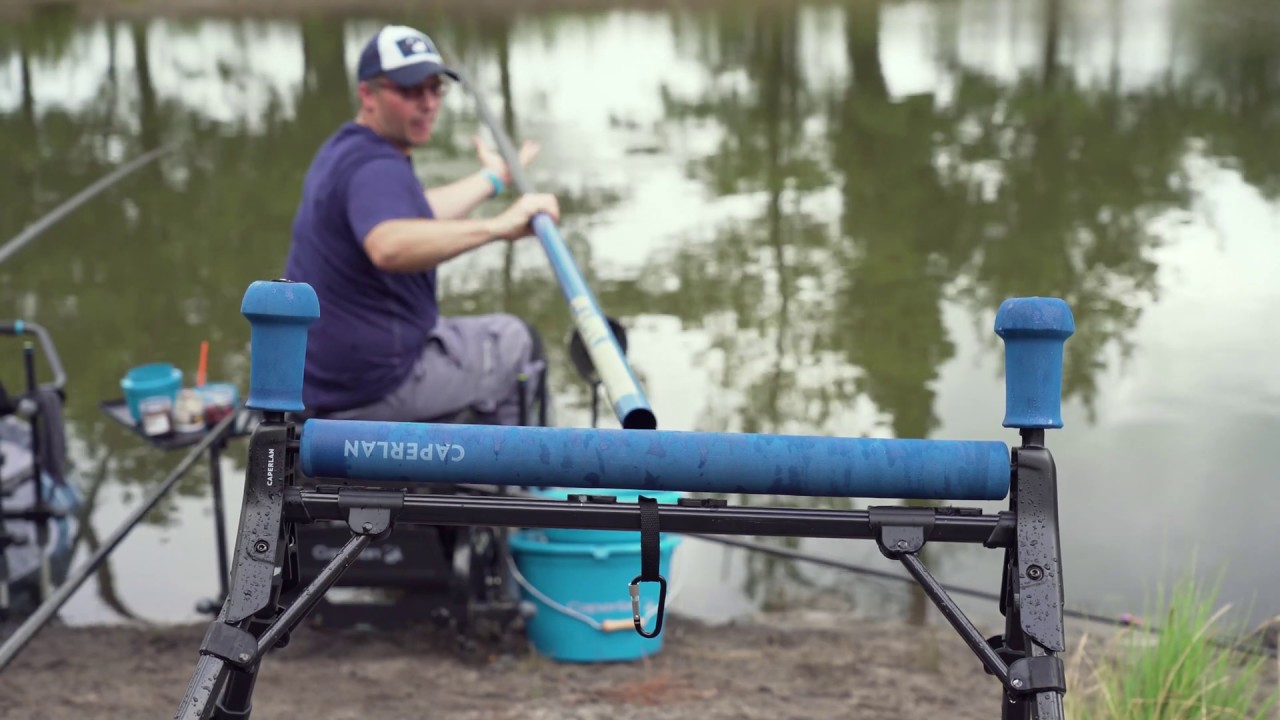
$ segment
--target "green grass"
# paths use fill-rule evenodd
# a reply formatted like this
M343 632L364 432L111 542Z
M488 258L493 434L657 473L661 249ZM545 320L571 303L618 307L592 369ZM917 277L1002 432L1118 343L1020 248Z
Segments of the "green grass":
M1230 606L1215 609L1218 588L1207 588L1191 579L1178 582L1167 603L1162 602L1148 617L1158 620L1159 634L1129 628L1090 649L1087 635L1069 661L1066 713L1068 720L1191 720L1262 719L1273 720L1280 697L1273 680L1278 668L1275 659L1232 651L1224 641L1241 635L1223 619Z

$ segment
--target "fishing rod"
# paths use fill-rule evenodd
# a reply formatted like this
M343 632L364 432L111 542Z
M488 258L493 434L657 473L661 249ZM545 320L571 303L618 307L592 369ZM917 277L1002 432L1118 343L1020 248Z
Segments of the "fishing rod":
M62 203L0 247L0 264L7 260L40 234L95 196L144 166L172 150L175 146L164 146L152 150L118 168Z
M178 482L210 446L221 440L241 413L233 411L215 425L188 453L152 493L98 549L88 561L67 578L65 582L24 621L0 647L0 671L4 670L28 642L32 639L119 544Z
M554 221L546 213L538 213L531 222L532 228L540 240L567 301L576 327L598 372L600 380L613 404L616 416L624 429L657 429L656 417L598 303L582 276ZM535 192L534 187L525 174L512 141L494 117L482 95L455 66L458 80L474 99L479 116L493 136L510 172L513 184L522 195Z
M690 537L797 561L801 561L878 578L914 584L914 578L895 573L809 554L794 550L729 536L719 536L696 533L683 533ZM1127 615L1116 618L1063 607L1063 616L1119 627L1132 627L1159 635L1161 629L1143 624L1138 620ZM1277 657L1277 650L1260 645L1253 645L1241 640L1223 640L1211 638L1210 643L1242 653L1272 657ZM941 583L941 587L951 594L998 602L1000 598L999 594Z

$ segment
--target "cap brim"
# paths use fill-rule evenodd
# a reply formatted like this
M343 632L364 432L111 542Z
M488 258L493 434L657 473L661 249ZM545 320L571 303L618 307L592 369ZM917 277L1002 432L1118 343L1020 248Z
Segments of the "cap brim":
M437 63L421 62L385 72L386 77L398 86L405 87L417 86L430 77L443 74L456 81L460 79L456 72L446 66Z

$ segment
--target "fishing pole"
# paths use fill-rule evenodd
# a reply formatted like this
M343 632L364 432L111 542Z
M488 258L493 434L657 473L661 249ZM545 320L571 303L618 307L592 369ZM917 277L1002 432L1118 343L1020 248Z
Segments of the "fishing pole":
M657 429L656 417L598 303L582 276L554 221L546 213L538 213L531 222L532 229L540 240L567 301L574 322L624 429ZM482 95L455 66L458 81L474 99L479 116L493 136L510 172L513 184L522 195L535 192L533 185L525 174L512 141L494 117Z
M68 577L48 599L43 602L0 646L0 671L4 670L24 647L69 599L80 586L119 544L178 482L210 446L221 440L227 431L239 416L239 412L231 412L211 429L188 453L152 493L98 549L88 561Z
M0 263L4 262L43 232L95 196L139 169L172 150L175 146L163 146L152 150L118 168L89 186L76 195L65 201L0 247Z
M683 533L690 537L776 556L787 559L801 561L883 579L915 584L914 578L900 574L831 559L753 541L724 536L708 535L697 533ZM1159 628L1144 625L1139 621L1127 615L1121 618L1116 618L1063 607L1063 616L1120 627L1131 627L1155 634L1162 632ZM1249 654L1276 657L1278 650L1260 645L1252 645L1245 641L1212 639L1208 641L1218 646ZM939 585L950 594L966 596L999 603L1000 595L990 592L944 584Z

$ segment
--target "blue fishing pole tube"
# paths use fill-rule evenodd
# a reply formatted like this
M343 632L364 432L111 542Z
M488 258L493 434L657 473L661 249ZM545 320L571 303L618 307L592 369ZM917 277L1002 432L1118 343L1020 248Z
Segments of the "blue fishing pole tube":
M599 377L613 405L615 414L624 429L656 429L656 417L601 309L597 300L587 285L555 222L547 214L539 214L531 221L532 229L540 240L569 306L574 323ZM535 189L525 174L512 141L494 117L482 95L469 82L466 75L458 71L459 81L474 98L479 116L493 136L510 172L514 186L522 193L534 193Z
M300 455L303 470L309 477L411 483L475 483L508 486L557 486L665 491L955 500L997 500L1007 495L1010 479L1009 449L1003 442L852 438L708 432L658 431L637 434L625 430L412 423L312 419L303 424Z

